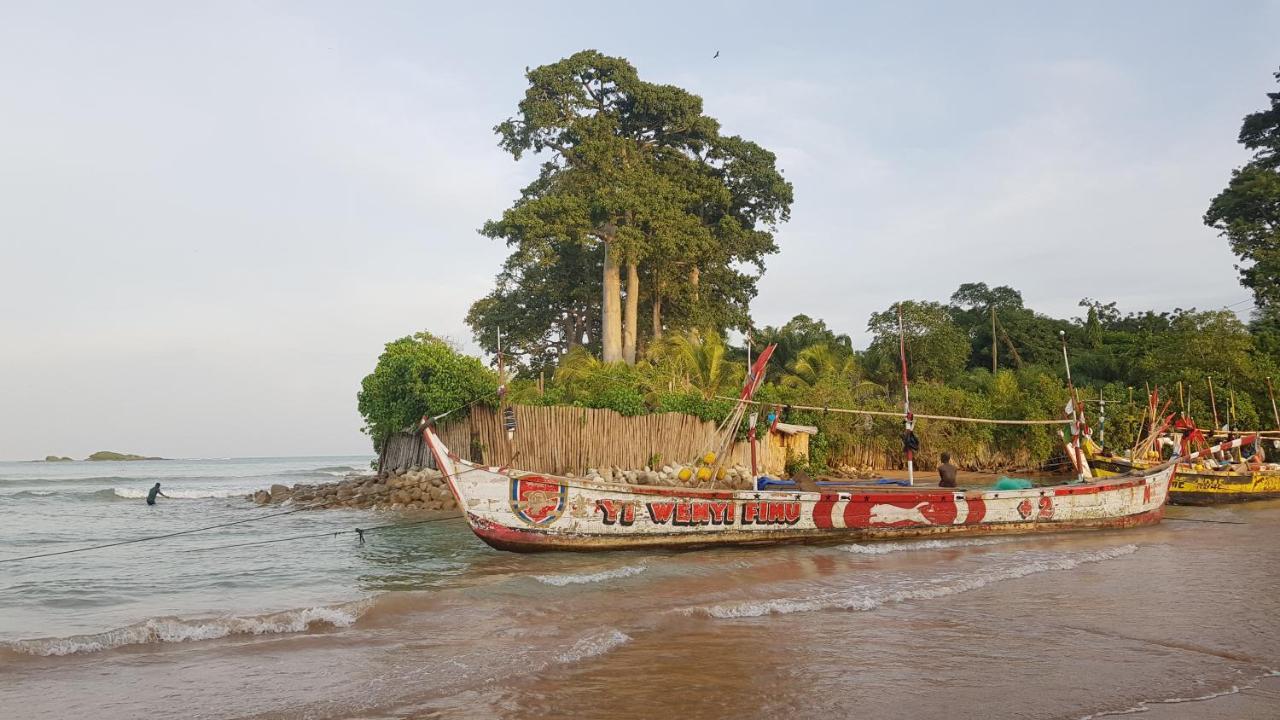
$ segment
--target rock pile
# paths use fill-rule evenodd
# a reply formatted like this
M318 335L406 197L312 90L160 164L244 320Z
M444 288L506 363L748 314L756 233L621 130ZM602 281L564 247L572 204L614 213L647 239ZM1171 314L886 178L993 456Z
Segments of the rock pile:
M438 471L424 468L412 470L389 477L353 474L336 483L316 484L275 485L245 497L261 505L282 503L290 499L294 505L322 508L355 508L400 511L458 511L457 504L445 480ZM588 470L586 478L599 481L637 485L656 485L682 487L706 487L710 485L711 468L706 466L665 465L657 469L650 467L632 470L615 467ZM725 489L751 489L753 485L749 468L740 465L719 469L715 487Z
M268 490L260 490L246 497L260 504L280 503L291 499L295 505L314 505L318 508L357 508L400 511L457 511L457 504L444 479L437 470L421 469L386 478L370 475L349 475L339 482L316 485L299 483L291 487L279 484L274 485Z
M684 487L710 486L711 467L702 466L665 465L657 469L650 467L631 470L614 467L599 469L593 468L588 470L585 477L599 481L637 485L654 485ZM726 489L750 489L754 487L750 469L740 464L719 469L715 487Z

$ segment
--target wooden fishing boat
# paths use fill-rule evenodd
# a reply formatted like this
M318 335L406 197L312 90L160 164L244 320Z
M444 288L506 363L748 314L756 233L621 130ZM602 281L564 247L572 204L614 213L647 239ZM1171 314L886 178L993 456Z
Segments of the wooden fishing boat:
M423 436L475 534L497 549L517 551L648 549L807 542L816 543L949 535L1008 534L1130 527L1160 522L1174 466L1171 462L1148 470L1117 477L1019 490L866 487L817 492L785 490L743 491L617 484L476 465L456 457L428 425Z
M1257 441L1255 434L1220 443L1174 460L1178 462L1170 487L1169 504L1202 506L1276 499L1280 499L1280 469L1273 465L1263 465L1255 469L1240 469L1241 463L1223 470L1211 459L1215 453L1225 453ZM1089 462L1095 473L1101 477L1113 477L1134 472L1153 465L1151 461L1135 463L1128 458L1100 454L1096 450L1089 453Z
M1280 470L1263 470L1255 472L1244 472L1195 470L1180 466L1173 480L1170 491L1170 502L1179 505L1214 505L1273 499L1280 499Z

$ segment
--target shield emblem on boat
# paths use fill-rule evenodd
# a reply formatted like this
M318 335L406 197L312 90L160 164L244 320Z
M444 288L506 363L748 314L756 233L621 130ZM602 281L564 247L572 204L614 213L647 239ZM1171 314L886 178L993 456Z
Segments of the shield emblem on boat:
M511 478L510 483L510 505L513 512L520 520L532 526L543 527L552 523L562 515L566 506L567 489L565 485L537 476L527 476L519 478Z

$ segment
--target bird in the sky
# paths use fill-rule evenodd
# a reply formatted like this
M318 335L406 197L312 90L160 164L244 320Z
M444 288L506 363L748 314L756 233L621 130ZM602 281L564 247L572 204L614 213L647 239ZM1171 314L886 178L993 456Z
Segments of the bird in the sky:
M713 58L714 59L718 58L720 55L720 51L717 50L714 55Z

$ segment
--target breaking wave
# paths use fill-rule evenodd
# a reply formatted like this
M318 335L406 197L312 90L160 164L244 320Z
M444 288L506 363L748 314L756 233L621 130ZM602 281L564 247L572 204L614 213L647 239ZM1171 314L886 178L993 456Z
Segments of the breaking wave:
M361 600L337 605L305 608L253 616L194 619L166 618L153 618L140 623L99 633L78 635L59 638L44 638L4 642L0 647L18 653L40 656L58 656L105 651L126 646L158 643L200 641L239 635L258 635L300 632L326 627L347 627L355 622L372 606L372 600Z
M840 545L837 549L852 553L860 554L877 555L898 552L956 548L962 547L996 545L1013 542L1017 542L1020 538L989 538L987 539L954 539L888 542L868 544L854 544Z
M685 614L702 613L715 618L740 618L830 610L869 611L887 604L918 600L934 599L979 589L997 582L1015 579L1044 572L1067 570L1086 564L1118 558L1136 552L1137 546L1130 544L1102 550L1079 553L1069 556L1054 556L1039 552L1026 551L1010 554L1002 567L980 570L964 575L951 574L930 580L907 582L895 589L883 588L840 591L799 598L783 598L722 604L684 609Z
M639 565L635 566L624 566L619 568L586 574L540 575L534 575L535 579L545 584L560 587L571 585L596 583L613 579L629 577L642 573L646 570L646 566Z
M556 657L557 661L563 663L573 663L604 654L632 640L630 636L615 628L611 628L583 638L578 641L568 650Z
M162 492L171 499L199 499L241 497L250 491L242 488L196 489L189 490L181 489L162 488ZM130 499L141 499L147 497L150 488L122 488L118 487L112 489L112 494L119 498Z
M118 487L114 488L71 490L27 490L11 493L0 493L0 498L15 501L30 499L47 499L54 500L67 499L75 501L111 501L143 499L147 496L149 487ZM179 499L203 499L241 497L251 491L243 488L197 489L182 489L164 488L162 492L170 498Z
M342 465L344 466L329 466L312 469L289 470L262 476L263 478L278 477L313 477L319 475L337 477L344 477L349 474L363 472L359 469L354 467Z

